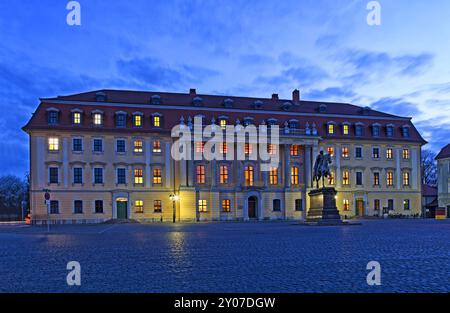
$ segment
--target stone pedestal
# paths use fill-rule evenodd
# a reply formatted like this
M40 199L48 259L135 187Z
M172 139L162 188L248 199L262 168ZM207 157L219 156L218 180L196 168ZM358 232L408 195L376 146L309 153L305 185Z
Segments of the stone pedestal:
M322 188L320 189L315 189L308 193L310 200L310 208L308 212L306 222L311 223L316 223L320 225L339 225L343 223L340 216L339 212L336 206L336 198L335 198L337 191L333 188Z

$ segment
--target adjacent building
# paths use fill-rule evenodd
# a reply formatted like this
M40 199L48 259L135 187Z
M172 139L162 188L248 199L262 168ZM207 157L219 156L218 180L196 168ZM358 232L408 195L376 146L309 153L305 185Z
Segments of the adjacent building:
M23 129L29 134L30 145L31 209L34 223L53 222L96 222L120 218L128 218L145 221L180 221L274 219L304 219L308 208L308 192L313 188L312 169L315 157L321 149L332 155L332 176L325 183L338 189L337 206L343 217L379 216L385 213L413 216L421 214L421 184L420 169L421 147L425 142L408 117L397 116L350 104L308 101L302 100L299 91L295 90L290 99L280 99L276 93L268 98L256 98L197 94L194 88L188 93L146 92L114 90L103 90L43 99L29 122ZM180 124L191 128L194 117L201 117L205 124L215 124L223 129L228 125L256 125L279 126L280 145L268 145L269 153L279 153L280 165L267 172L260 171L261 161L249 158L241 161L217 160L172 160L171 147L175 139L171 135L172 127ZM448 200L448 158L439 162L446 164L446 186L440 192ZM257 145L245 143L245 153L250 154L258 149ZM198 141L193 147L194 152L205 148ZM46 202L44 196L47 191L51 199ZM230 148L224 145L220 153Z
M450 143L442 149L436 157L438 170L438 208L445 208L447 217L450 217Z

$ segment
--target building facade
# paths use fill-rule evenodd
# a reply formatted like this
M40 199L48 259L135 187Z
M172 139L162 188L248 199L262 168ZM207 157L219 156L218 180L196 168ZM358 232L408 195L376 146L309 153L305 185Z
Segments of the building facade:
M276 93L270 98L255 98L200 95L193 88L187 94L107 90L43 99L29 122L23 129L29 134L30 146L31 209L32 219L35 223L56 222L66 223L81 222L99 222L112 219L125 218L143 221L182 221L272 219L305 219L309 207L308 193L313 187L312 169L315 157L322 150L332 155L332 176L325 183L336 188L338 208L343 217L379 216L385 213L418 216L421 211L421 183L420 171L421 147L425 142L415 128L410 119L348 104L301 101L299 91L295 89L290 100L280 99ZM260 159L228 160L174 160L171 156L171 147L176 139L171 136L172 126L179 125L191 128L194 117L201 117L204 123L224 128L228 125L265 125L269 128L279 125L279 145L268 145L269 154L278 154L281 163L267 172L260 170L262 163ZM257 144L245 143L245 154L251 154L259 148ZM205 149L201 141L192 144L192 153ZM45 193L51 198L45 202ZM221 150L231 149L225 145Z
M450 143L442 149L436 157L438 170L438 207L446 209L446 216L450 219Z

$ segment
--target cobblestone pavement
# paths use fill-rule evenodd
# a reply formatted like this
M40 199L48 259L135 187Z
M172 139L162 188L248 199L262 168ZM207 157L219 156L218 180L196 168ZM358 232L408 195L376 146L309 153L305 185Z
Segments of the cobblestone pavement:
M372 220L363 222L363 226L331 227L311 227L297 225L293 222L170 224L114 224L67 226L53 226L49 235L45 227L13 226L0 225L0 292L166 292L450 292L450 221L418 220ZM80 262L82 286L69 288L66 283L66 263L73 260ZM366 282L366 265L371 259L381 263L381 286L368 286Z

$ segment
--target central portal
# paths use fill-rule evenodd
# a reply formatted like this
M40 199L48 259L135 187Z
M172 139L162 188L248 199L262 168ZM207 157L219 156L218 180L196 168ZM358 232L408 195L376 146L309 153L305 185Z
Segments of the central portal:
M257 218L257 198L254 196L252 196L248 198L248 217L251 218Z

